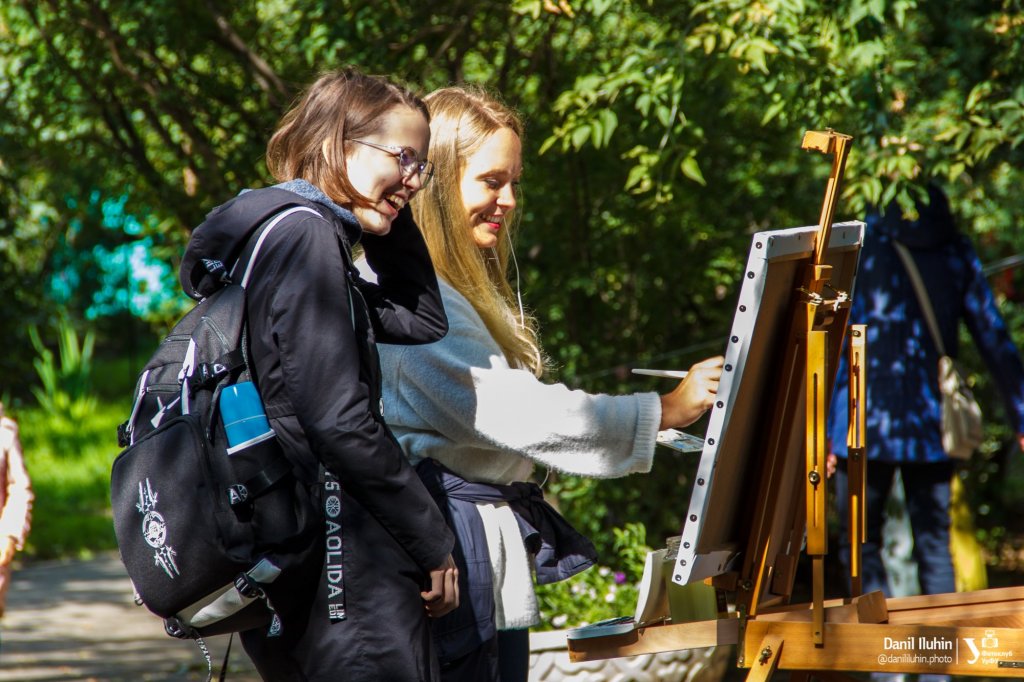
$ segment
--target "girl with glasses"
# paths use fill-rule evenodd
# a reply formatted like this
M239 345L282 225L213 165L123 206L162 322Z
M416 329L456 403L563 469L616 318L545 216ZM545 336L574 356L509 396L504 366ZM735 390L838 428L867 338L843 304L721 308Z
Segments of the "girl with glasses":
M696 364L675 390L668 394L596 395L541 381L545 361L533 319L526 314L508 278L522 161L522 124L514 112L480 90L447 87L424 98L431 114L431 156L436 166L434 180L413 202L413 213L427 243L438 277L451 330L441 342L420 346L383 346L381 356L388 418L404 450L439 503L447 510L457 535L456 560L460 570L462 607L432 624L445 680L525 682L528 671L528 628L540 621L531 575L541 583L564 579L594 563L594 548L543 502L538 487L526 482L537 464L571 474L598 477L617 477L650 470L658 430L693 423L713 404L723 359L715 358ZM524 541L521 530L527 526L538 530Z
M444 615L458 603L456 571L452 558L453 538L442 515L404 455L381 415L380 374L375 342L424 343L442 338L448 328L433 267L407 204L430 176L424 174L430 134L426 106L410 92L388 80L345 69L321 76L283 118L268 145L266 162L278 186L245 192L213 212L192 235L184 263L231 262L245 246L254 228L246 218L256 204L278 201L301 208L285 217L264 239L246 290L250 362L267 414L304 497L317 501L312 541L295 551L294 565L264 589L277 616L270 626L246 631L240 638L260 674L266 680L436 680L438 671L427 619ZM352 264L350 248L359 241L378 282L363 282ZM191 295L204 296L205 269L182 267L182 281Z

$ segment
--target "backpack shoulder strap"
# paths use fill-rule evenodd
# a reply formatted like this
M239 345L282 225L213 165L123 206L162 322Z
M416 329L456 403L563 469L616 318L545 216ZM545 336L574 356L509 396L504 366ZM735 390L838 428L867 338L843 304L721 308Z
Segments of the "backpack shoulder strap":
M290 215L301 212L307 212L322 217L320 213L309 207L300 205L298 206L291 206L276 214L261 227L254 234L246 248L232 268L231 273L231 279L238 282L243 289L247 286L252 270L265 239L278 224ZM244 262L244 271L240 280L236 280L235 274Z
M243 292L245 292L261 249L266 239L275 228L286 218L297 213L310 213L323 219L323 215L311 207L302 205L292 205L286 207L260 226L250 239L243 252L232 268L231 275L231 280L236 281ZM239 345L235 352L236 358L244 369L244 375L258 384L249 356L248 346L249 342L248 323L248 317L243 303L243 315ZM236 280L235 274L244 262L244 268L241 278Z

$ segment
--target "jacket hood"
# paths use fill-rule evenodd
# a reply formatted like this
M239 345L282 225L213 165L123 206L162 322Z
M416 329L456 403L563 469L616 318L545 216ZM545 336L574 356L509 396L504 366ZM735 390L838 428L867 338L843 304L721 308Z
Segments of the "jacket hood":
M227 275L257 229L274 215L291 206L309 206L340 223L350 244L356 243L363 233L355 216L329 199L322 191L304 180L294 180L268 188L255 190L244 190L237 196L212 210L193 232L185 251L179 271L179 279L186 294L199 301L227 284Z
M940 248L955 239L958 233L947 197L936 185L929 185L927 189L928 193L928 203L920 202L915 203L920 216L915 220L906 220L897 202L893 201L882 215L869 216L868 222L880 232L904 244L912 250L932 250Z

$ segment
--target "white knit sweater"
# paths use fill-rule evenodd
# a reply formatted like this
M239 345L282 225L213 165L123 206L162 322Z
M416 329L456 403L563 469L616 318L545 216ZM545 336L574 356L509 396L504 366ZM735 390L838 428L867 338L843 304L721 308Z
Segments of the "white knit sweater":
M469 481L505 484L528 479L536 463L569 474L609 478L650 471L661 417L660 401L656 392L617 396L572 390L561 384L545 384L527 370L510 367L501 350L468 300L442 280L439 284L450 327L447 336L439 342L417 346L379 345L384 387L384 416L413 464L432 457ZM537 622L536 602L520 539L518 547L488 547L496 575L495 588L499 629L526 627ZM480 509L490 538L493 530L509 525L500 506ZM364 277L372 275L362 262Z

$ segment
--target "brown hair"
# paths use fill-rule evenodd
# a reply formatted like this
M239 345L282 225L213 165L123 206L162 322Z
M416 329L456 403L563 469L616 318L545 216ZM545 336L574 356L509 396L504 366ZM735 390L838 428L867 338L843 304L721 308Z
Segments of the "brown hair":
M507 272L519 210L515 212L512 224L505 226L509 239L499 240L496 247L483 252L474 241L462 198L460 183L468 159L493 133L506 128L522 139L523 125L517 114L483 89L471 87L449 87L435 91L424 98L430 111L431 144L429 152L435 168L433 180L412 201L414 217L425 238L436 272L471 303L500 347L511 366L527 368L539 376L544 370L545 361L539 345L535 320L524 313L522 319L516 312L517 297L508 281Z
M357 191L350 183L345 165L344 141L371 135L379 130L383 114L394 107L405 106L420 112L428 122L429 113L423 101L409 90L381 76L366 75L349 66L322 74L300 97L297 103L283 116L267 146L266 159L268 170L279 183L301 178L316 186L336 202L368 206L373 203Z

